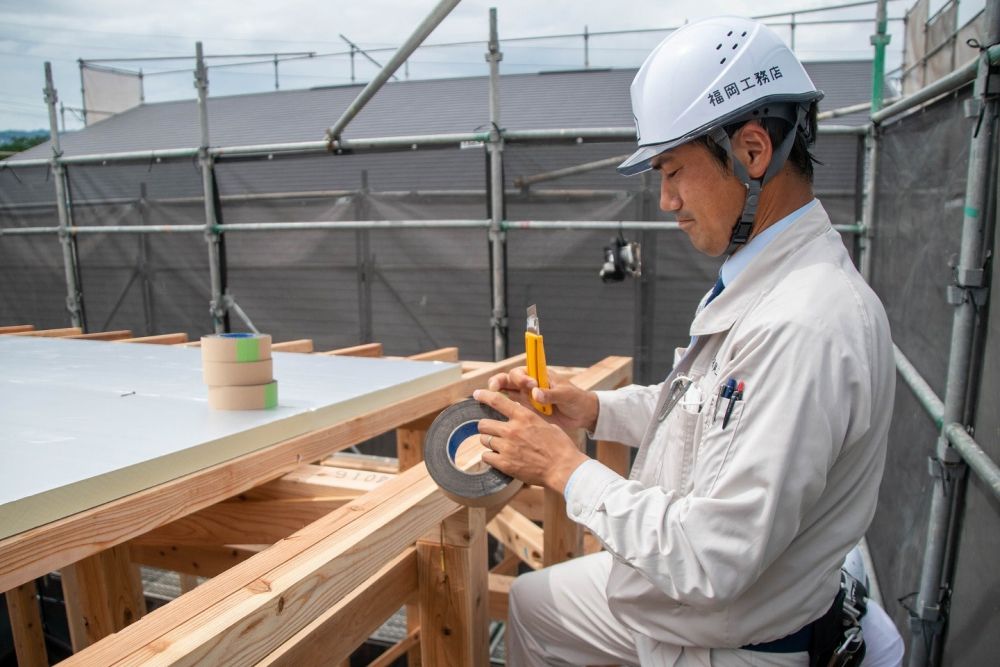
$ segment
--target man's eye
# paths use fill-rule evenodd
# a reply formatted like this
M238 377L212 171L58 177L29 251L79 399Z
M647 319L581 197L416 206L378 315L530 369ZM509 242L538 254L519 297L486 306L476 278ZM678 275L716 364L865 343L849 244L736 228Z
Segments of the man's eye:
M673 178L679 173L680 169L681 168L678 168L666 174L668 178Z

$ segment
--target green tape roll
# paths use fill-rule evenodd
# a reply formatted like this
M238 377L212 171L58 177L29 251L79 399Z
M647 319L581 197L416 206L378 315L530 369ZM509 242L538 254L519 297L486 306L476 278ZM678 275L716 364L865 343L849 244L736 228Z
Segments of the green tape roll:
M236 333L203 336L200 341L203 361L235 363L255 362L271 359L271 336L266 334Z
M264 395L264 409L276 408L278 403L277 388L277 382L271 382L265 386Z
M256 338L241 338L236 340L236 362L253 362L261 360L260 351L260 341Z

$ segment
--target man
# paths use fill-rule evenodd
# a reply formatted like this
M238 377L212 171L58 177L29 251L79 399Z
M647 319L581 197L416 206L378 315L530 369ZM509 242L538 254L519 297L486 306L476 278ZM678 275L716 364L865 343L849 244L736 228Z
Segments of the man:
M894 391L893 349L883 307L857 272L811 187L812 160L806 147L814 135L818 92L793 54L770 29L751 20L727 17L694 23L671 34L645 61L631 88L640 149L618 169L628 175L655 168L662 178L660 208L673 213L695 247L709 256L728 254L715 287L705 297L691 325L692 340L663 384L650 387L633 386L610 392L584 392L563 381L542 392L522 370L496 376L475 397L503 413L510 421L480 421L485 462L520 479L565 493L568 515L595 534L606 550L518 578L511 591L508 630L508 665L808 665L810 643L830 645L829 623L838 624L839 570L846 554L864 534L875 509ZM629 480L579 452L563 429L583 427L595 437L639 447ZM530 408L529 397L555 406L548 420Z

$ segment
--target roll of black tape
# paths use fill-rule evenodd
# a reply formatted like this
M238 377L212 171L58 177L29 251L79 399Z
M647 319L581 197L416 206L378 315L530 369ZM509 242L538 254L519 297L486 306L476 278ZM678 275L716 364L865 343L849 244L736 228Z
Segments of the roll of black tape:
M449 497L463 505L479 507L490 506L504 502L520 489L522 482L488 466L485 471L471 473L460 470L455 463L459 446L470 437L478 435L478 422L482 419L506 421L506 417L489 407L473 399L469 399L446 408L433 422L426 434L424 460L429 473L434 480Z

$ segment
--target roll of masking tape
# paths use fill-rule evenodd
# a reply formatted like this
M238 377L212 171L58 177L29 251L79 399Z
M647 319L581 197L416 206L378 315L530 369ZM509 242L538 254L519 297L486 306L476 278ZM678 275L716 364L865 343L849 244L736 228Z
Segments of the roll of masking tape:
M211 386L229 386L264 385L270 383L273 379L273 362L270 358L259 361L243 362L226 362L202 361L204 384Z
M503 415L473 399L469 399L446 408L432 423L426 434L424 460L429 473L446 495L460 504L477 507L485 507L503 503L514 495L521 487L522 483L499 471L484 464L478 464L486 469L469 472L459 469L456 460L459 447L473 436L478 441L478 423L481 418L507 421Z
M242 363L259 361L271 358L271 336L266 334L240 333L227 333L202 336L201 341L202 358L204 362L224 362L231 363L238 362Z
M278 403L277 392L277 382L273 381L266 384L241 386L208 386L208 402L211 408L221 410L243 410L268 409L276 407Z

